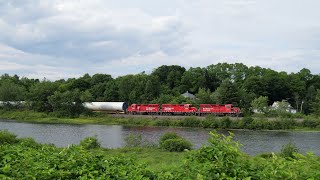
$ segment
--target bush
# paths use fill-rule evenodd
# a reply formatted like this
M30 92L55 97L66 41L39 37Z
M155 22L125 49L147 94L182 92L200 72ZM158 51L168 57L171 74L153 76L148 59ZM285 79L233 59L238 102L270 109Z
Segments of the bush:
M80 146L84 148L85 149L89 150L90 149L100 148L100 142L98 142L98 140L96 136L94 137L87 137L84 139L80 141Z
M299 149L294 143L290 142L289 143L283 146L282 147L280 154L281 157L288 158L294 158L294 153L299 153L300 150Z
M242 128L247 129L249 129L251 127L251 123L252 123L254 119L251 117L244 117L244 119L243 117L241 121L242 123L241 122Z
M4 130L0 131L0 145L3 144L7 143L10 144L17 143L19 141L16 137L16 135L12 133L7 130Z
M227 129L231 127L232 122L229 117L225 117L221 119L223 120L220 121L220 127L223 129Z
M160 146L165 140L171 139L173 139L182 138L180 136L173 132L167 132L161 136L159 142Z
M320 121L316 119L305 119L303 122L303 126L306 127L311 128L315 128L319 127L320 123Z
M154 123L155 126L170 126L170 121L167 119L163 120L162 119L158 120L155 120Z
M201 121L196 117L188 117L184 119L183 122L183 126L186 127L200 127L201 125Z
M273 153L265 152L266 153L262 153L256 156L259 157L266 159L269 159L273 157L275 155Z
M173 132L168 132L166 133L160 137L160 142L159 140L160 147L164 149L172 152L173 151L180 152L184 150L185 149L191 150L192 146L192 144L191 143L180 136Z
M176 139L168 139L164 141L161 145L162 148L171 152L181 152L185 150L186 149L191 150L192 146L192 144L188 141L184 139L180 138Z
M209 145L203 146L197 150L192 152L189 156L187 161L185 162L185 166L183 171L187 174L196 175L196 177L192 177L189 179L247 179L244 177L249 177L248 171L250 170L250 166L246 156L241 152L240 148L240 144L232 140L233 135L231 132L229 137L218 133L215 131L210 132Z
M28 147L32 147L36 148L37 147L41 147L41 144L37 143L34 139L29 137L30 138L20 138L19 141L21 145Z

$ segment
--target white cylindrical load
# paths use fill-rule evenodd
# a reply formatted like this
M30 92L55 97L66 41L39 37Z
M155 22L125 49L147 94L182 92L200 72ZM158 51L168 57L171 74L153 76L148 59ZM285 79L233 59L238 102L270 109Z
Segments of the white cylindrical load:
M119 112L126 112L128 107L128 104L125 102L84 102L83 105L84 107L94 111L102 111Z

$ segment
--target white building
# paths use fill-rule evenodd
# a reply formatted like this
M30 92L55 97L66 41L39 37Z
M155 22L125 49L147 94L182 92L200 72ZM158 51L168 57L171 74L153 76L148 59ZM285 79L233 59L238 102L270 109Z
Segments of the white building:
M293 114L297 113L297 110L292 107L287 101L277 101L273 103L271 107L272 110L282 110Z

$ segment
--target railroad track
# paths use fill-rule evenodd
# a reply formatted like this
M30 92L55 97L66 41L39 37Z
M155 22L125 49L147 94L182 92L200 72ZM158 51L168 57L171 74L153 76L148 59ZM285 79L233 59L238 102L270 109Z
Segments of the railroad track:
M112 114L112 117L118 117L127 118L131 117L136 118L142 118L159 119L183 119L189 117L194 117L200 119L204 119L207 117L203 116L190 116L176 115L172 116L158 115L140 115L124 114ZM233 120L241 119L241 117L228 117ZM218 118L224 118L222 117L215 117Z

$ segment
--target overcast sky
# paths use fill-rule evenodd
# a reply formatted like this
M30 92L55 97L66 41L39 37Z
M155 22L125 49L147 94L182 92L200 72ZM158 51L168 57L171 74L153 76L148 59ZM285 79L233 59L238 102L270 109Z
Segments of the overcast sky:
M186 67L203 67L221 62L226 62L230 63L241 62L249 66L259 66L280 71L296 72L303 68L309 68L314 75L320 73L320 0L314 0L157 0L50 0L0 0L0 74L8 73L31 78L45 78L53 80L62 78L79 77L86 73L92 75L96 73L110 74L114 77L145 71L150 72L155 68L161 65L180 65Z

